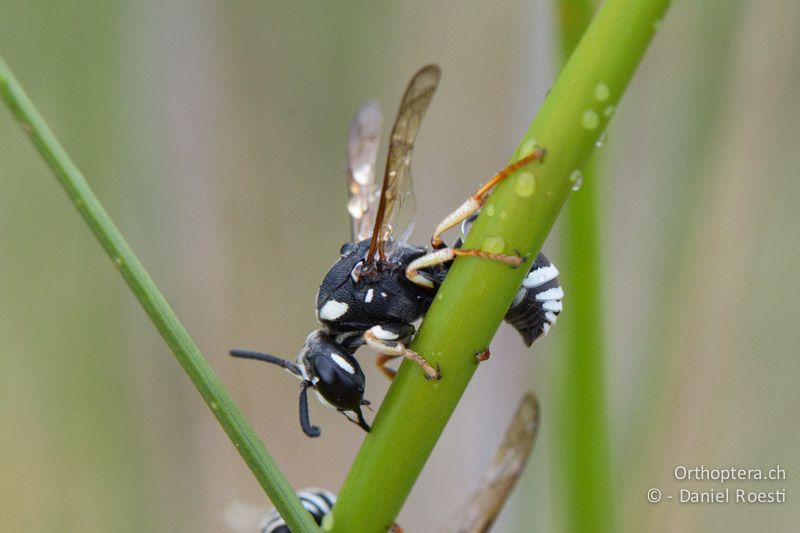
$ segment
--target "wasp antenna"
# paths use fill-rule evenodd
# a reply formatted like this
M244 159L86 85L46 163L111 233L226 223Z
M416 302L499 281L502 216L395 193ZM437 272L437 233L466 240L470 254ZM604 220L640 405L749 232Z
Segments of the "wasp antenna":
M307 394L307 388L312 384L306 380L301 383L301 390L299 400L299 415L301 427L305 434L310 437L318 437L321 433L319 427L311 425L309 417Z
M231 356L257 360L277 365L287 370L296 375L301 376L301 373L298 367L294 362L272 355L256 351L237 349L233 349L229 352Z

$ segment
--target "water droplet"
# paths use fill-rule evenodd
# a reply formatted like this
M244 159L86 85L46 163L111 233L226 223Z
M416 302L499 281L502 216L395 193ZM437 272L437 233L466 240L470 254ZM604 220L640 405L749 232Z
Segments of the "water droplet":
M482 245L481 250L488 253L497 254L501 254L505 249L505 242L503 238L499 236L494 237L489 237L485 238Z
M361 164L353 169L352 174L356 182L357 182L363 186L368 184L371 176L372 166L368 164Z
M660 30L662 26L662 21L663 20L659 19L653 22L653 30L656 32Z
M523 197L529 197L535 192L535 180L534 175L530 172L525 171L518 174L515 184L515 191L518 196Z
M358 220L364 215L365 209L361 197L355 196L350 198L347 204L347 208L349 213L354 219Z
M597 128L600 121L598 115L595 111L590 109L585 111L582 116L582 123L583 127L589 130L593 130Z
M531 155L536 148L537 144L535 139L530 139L524 143L521 148L519 155L520 159Z
M483 209L488 217L493 217L495 213L495 208L493 204L491 204L487 206Z
M116 255L113 259L116 268L119 269L122 267L123 262L121 257L117 256Z
M572 184L572 190L575 191L579 190L582 186L583 178L581 171L579 169L575 169L570 175L569 179Z
M610 90L608 86L603 82L599 82L596 86L594 91L594 95L595 99L601 102L606 101L610 96Z
M509 216L508 215L507 211L503 209L500 213L500 217L501 219L505 219Z
M603 112L603 113L605 117L609 117L614 113L615 109L615 107L610 105L608 106L606 106Z
M607 138L607 134L604 130L604 133L603 131L595 142L595 147L599 148L602 147Z

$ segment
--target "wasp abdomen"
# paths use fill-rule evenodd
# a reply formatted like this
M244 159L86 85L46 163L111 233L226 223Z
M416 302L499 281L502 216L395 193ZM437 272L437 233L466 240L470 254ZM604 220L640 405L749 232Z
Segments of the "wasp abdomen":
M505 321L515 328L521 335L526 345L530 346L538 338L547 334L550 328L556 321L558 315L562 309L562 300L564 293L557 279L558 271L543 253L539 253L526 277L505 317Z

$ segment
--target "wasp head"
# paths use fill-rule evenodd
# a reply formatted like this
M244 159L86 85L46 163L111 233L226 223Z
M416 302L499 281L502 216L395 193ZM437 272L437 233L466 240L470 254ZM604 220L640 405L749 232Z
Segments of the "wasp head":
M363 397L365 388L365 376L359 364L352 354L322 330L316 330L309 335L295 362L300 370L303 379L314 388L320 401L340 411L368 432L369 427L364 420L360 406L367 404Z

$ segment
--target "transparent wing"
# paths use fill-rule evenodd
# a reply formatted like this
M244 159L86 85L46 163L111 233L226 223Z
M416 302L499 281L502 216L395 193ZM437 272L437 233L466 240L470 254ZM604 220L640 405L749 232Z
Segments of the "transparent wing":
M225 503L218 514L218 519L221 530L230 533L251 533L259 530L259 525L269 510L266 506L253 504L240 500L232 500Z
M395 242L404 242L411 232L415 208L412 179L410 169L413 146L423 118L440 80L441 72L437 65L427 65L415 74L405 91L391 135L383 184L368 256L368 262L372 262L376 249L383 258L386 252L386 243L391 236Z
M383 119L380 105L373 101L363 106L354 117L350 126L347 149L347 173L349 197L347 206L351 219L351 238L354 243L370 237L373 227L379 193L374 183L376 162L380 139L381 128Z
M528 459L538 432L539 420L539 407L535 396L529 393L524 396L519 403L515 414L495 455L480 481L479 487L465 504L454 513L447 526L447 531L461 533L482 533L488 531L508 498Z

